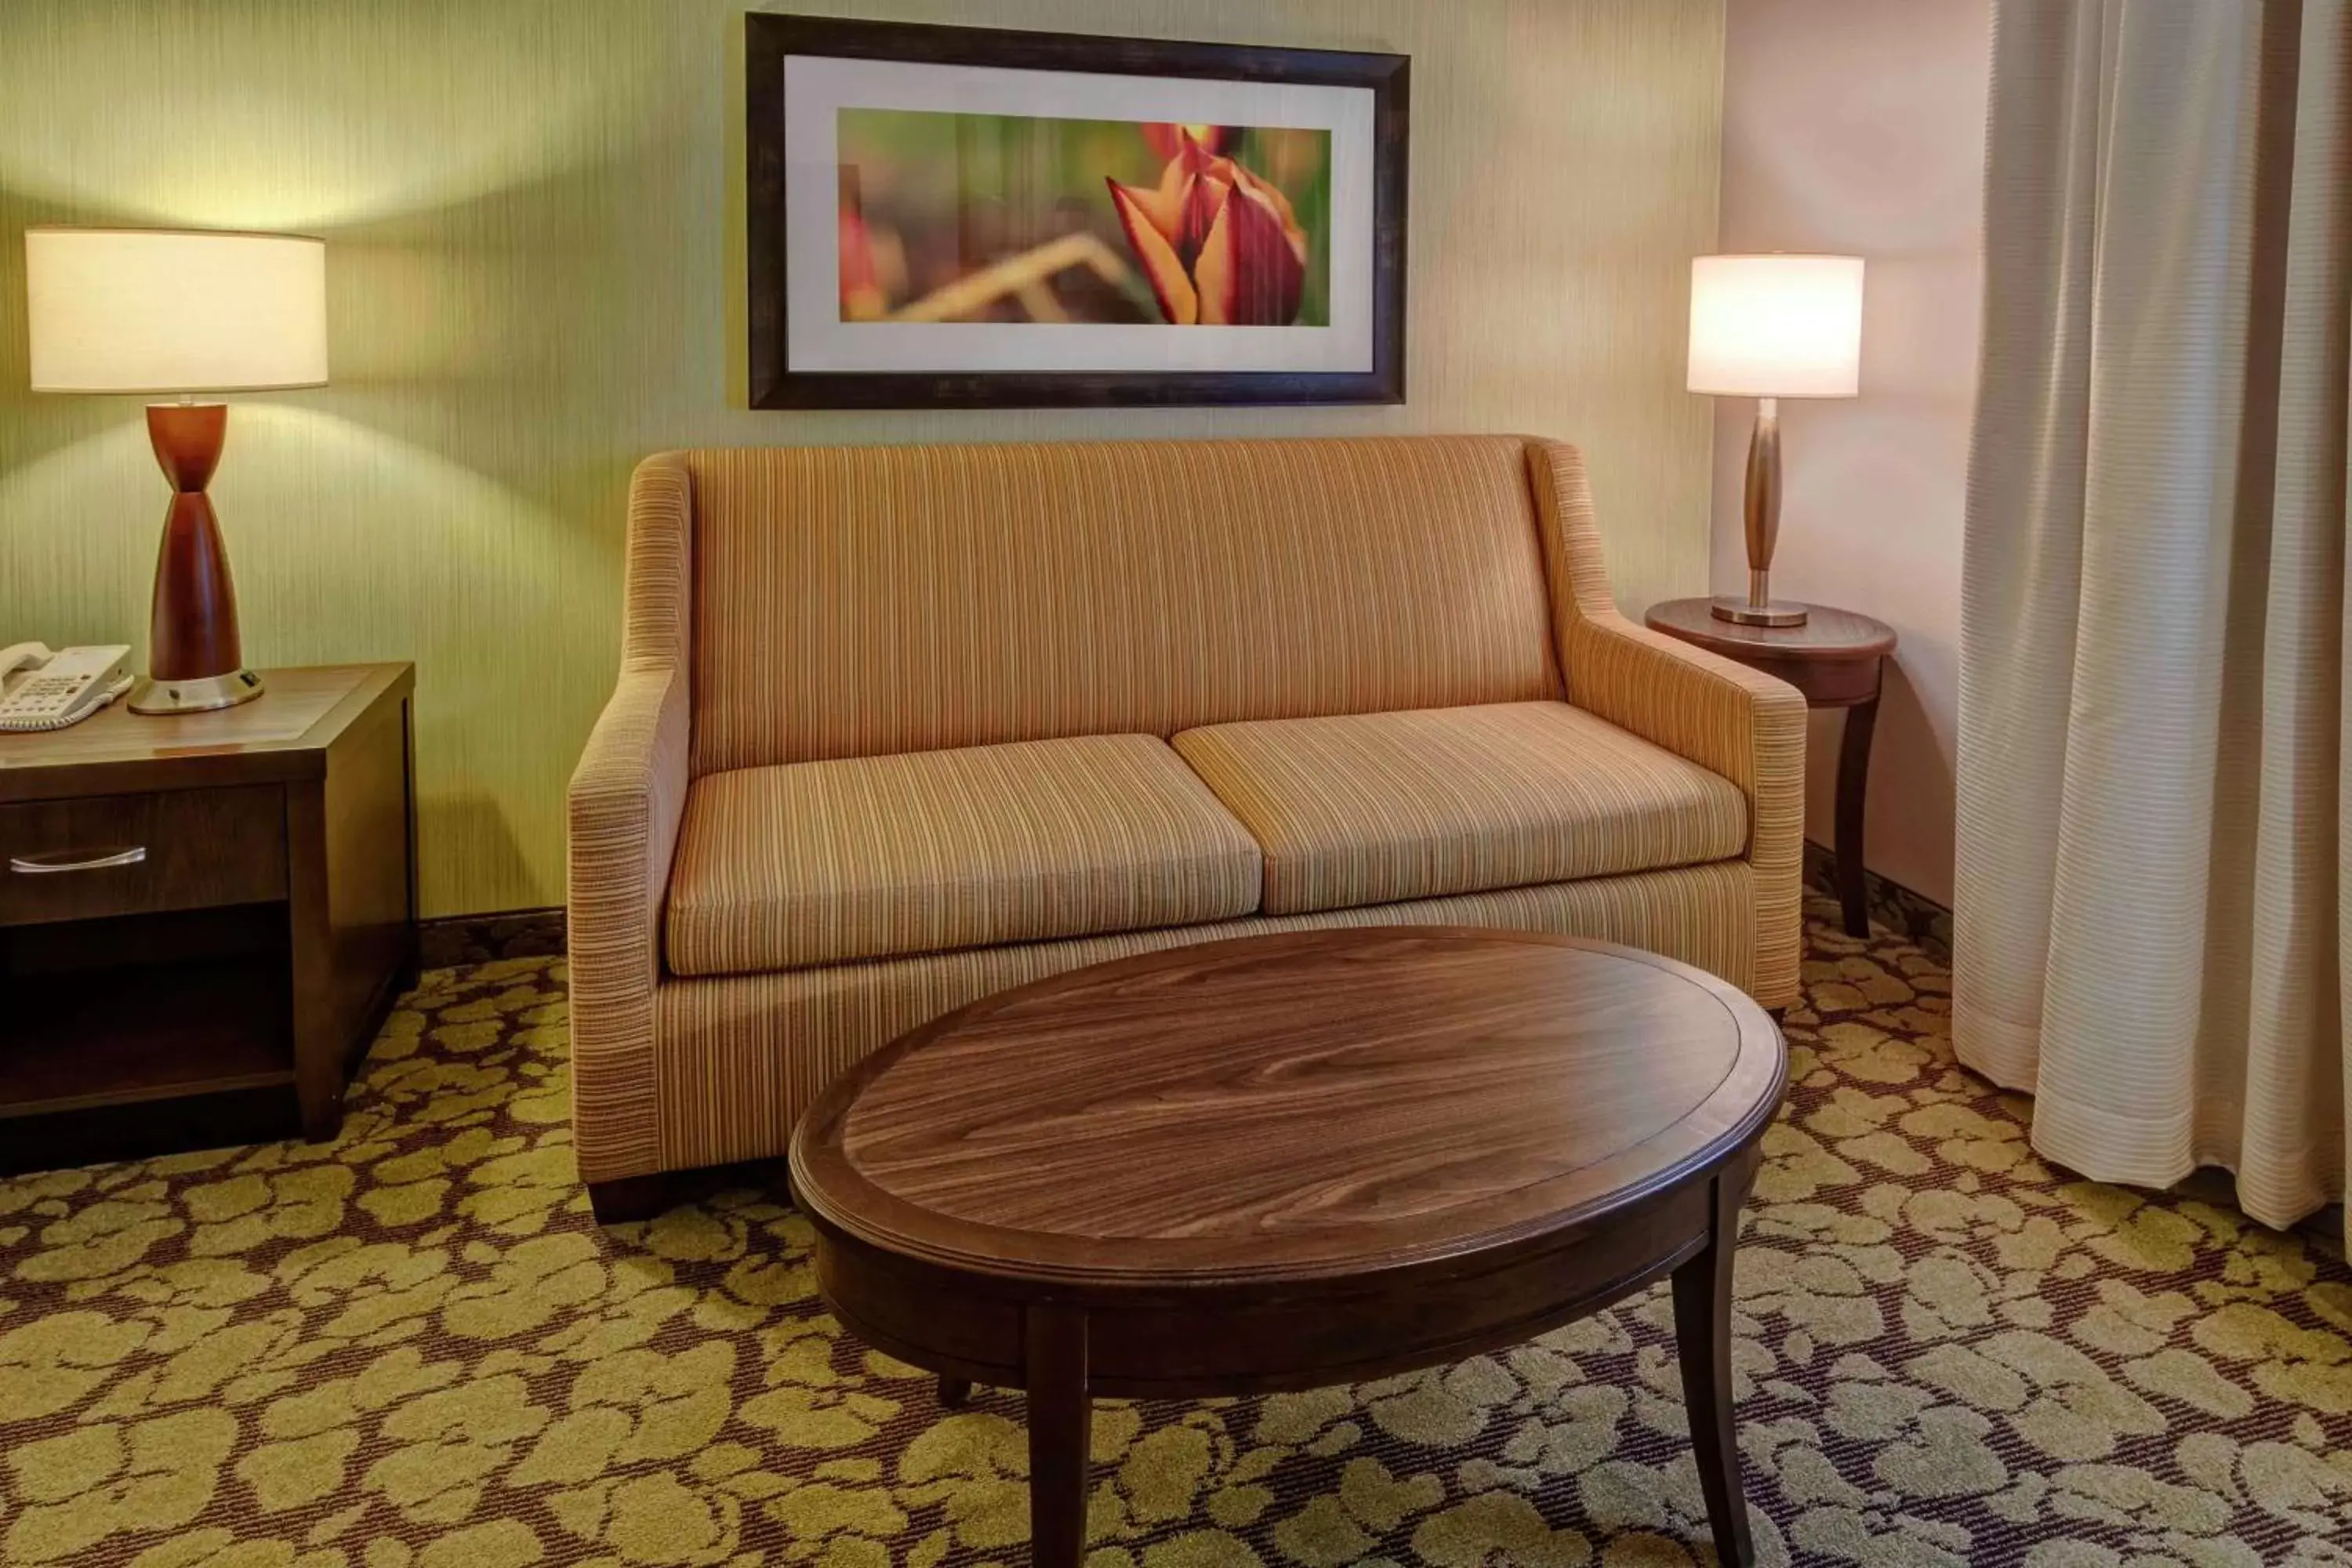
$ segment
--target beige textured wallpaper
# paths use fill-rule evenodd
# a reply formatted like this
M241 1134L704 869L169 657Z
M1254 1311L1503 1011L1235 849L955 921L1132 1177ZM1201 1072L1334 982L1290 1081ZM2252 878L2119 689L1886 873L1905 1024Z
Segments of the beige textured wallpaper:
M1413 56L1408 404L1389 409L894 415L751 413L740 395L740 5L721 0L5 0L0 6L0 639L142 642L163 492L133 399L34 397L26 389L21 228L43 221L303 229L330 238L333 385L320 391L239 399L215 491L236 569L249 659L257 665L398 658L417 662L425 904L435 914L550 905L563 895L562 788L615 665L625 481L639 455L676 445L1511 429L1572 437L1589 449L1620 596L1629 606L1706 584L1711 408L1680 390L1685 261L1715 236L1722 26L1720 0L906 0L794 8L925 20L1402 51Z

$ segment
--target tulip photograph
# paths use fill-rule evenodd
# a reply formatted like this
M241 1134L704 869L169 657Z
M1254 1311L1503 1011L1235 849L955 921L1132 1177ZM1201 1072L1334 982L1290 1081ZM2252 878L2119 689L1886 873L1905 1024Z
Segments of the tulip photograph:
M1179 327L1329 325L1330 131L846 108L837 111L839 306L843 321L1158 324Z

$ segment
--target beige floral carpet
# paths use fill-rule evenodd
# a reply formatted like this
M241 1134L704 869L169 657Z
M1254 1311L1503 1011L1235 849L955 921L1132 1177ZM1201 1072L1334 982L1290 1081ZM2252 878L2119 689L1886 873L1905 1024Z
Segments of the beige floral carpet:
M844 1337L814 1297L807 1227L770 1194L735 1193L647 1226L601 1233L588 1216L569 1150L562 963L533 958L433 973L377 1043L339 1143L257 1147L0 1182L0 1562L179 1568L508 1568L545 1563L1025 1563L1022 1409L1002 1392L943 1415L925 1379ZM1739 1416L1762 1560L1775 1563L2352 1563L2352 1275L2316 1242L2264 1232L2226 1208L2083 1184L2039 1163L2024 1144L2021 1107L1952 1065L1944 968L1902 940L1845 941L1813 909L1808 1006L1790 1015L1795 1089L1760 1177L1738 1269ZM1663 1298L1656 1292L1535 1344L1426 1374L1259 1402L1102 1406L1097 1419L1093 1568L1218 1568L1244 1564L1664 1564L1709 1560Z

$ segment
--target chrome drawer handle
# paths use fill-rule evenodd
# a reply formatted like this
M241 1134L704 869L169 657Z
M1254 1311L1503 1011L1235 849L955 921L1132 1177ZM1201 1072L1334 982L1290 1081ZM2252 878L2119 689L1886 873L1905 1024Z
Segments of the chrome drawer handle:
M148 852L142 845L77 858L67 858L77 854L72 851L51 851L23 857L11 857L8 868L14 873L25 875L47 875L121 868L138 865L145 861Z

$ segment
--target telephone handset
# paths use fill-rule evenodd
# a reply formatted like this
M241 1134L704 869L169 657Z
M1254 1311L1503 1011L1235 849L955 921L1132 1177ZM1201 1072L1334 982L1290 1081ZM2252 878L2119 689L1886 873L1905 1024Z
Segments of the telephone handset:
M25 642L0 650L0 732L57 730L71 725L111 702L131 687L130 647L122 645L69 648L55 654L39 642Z

